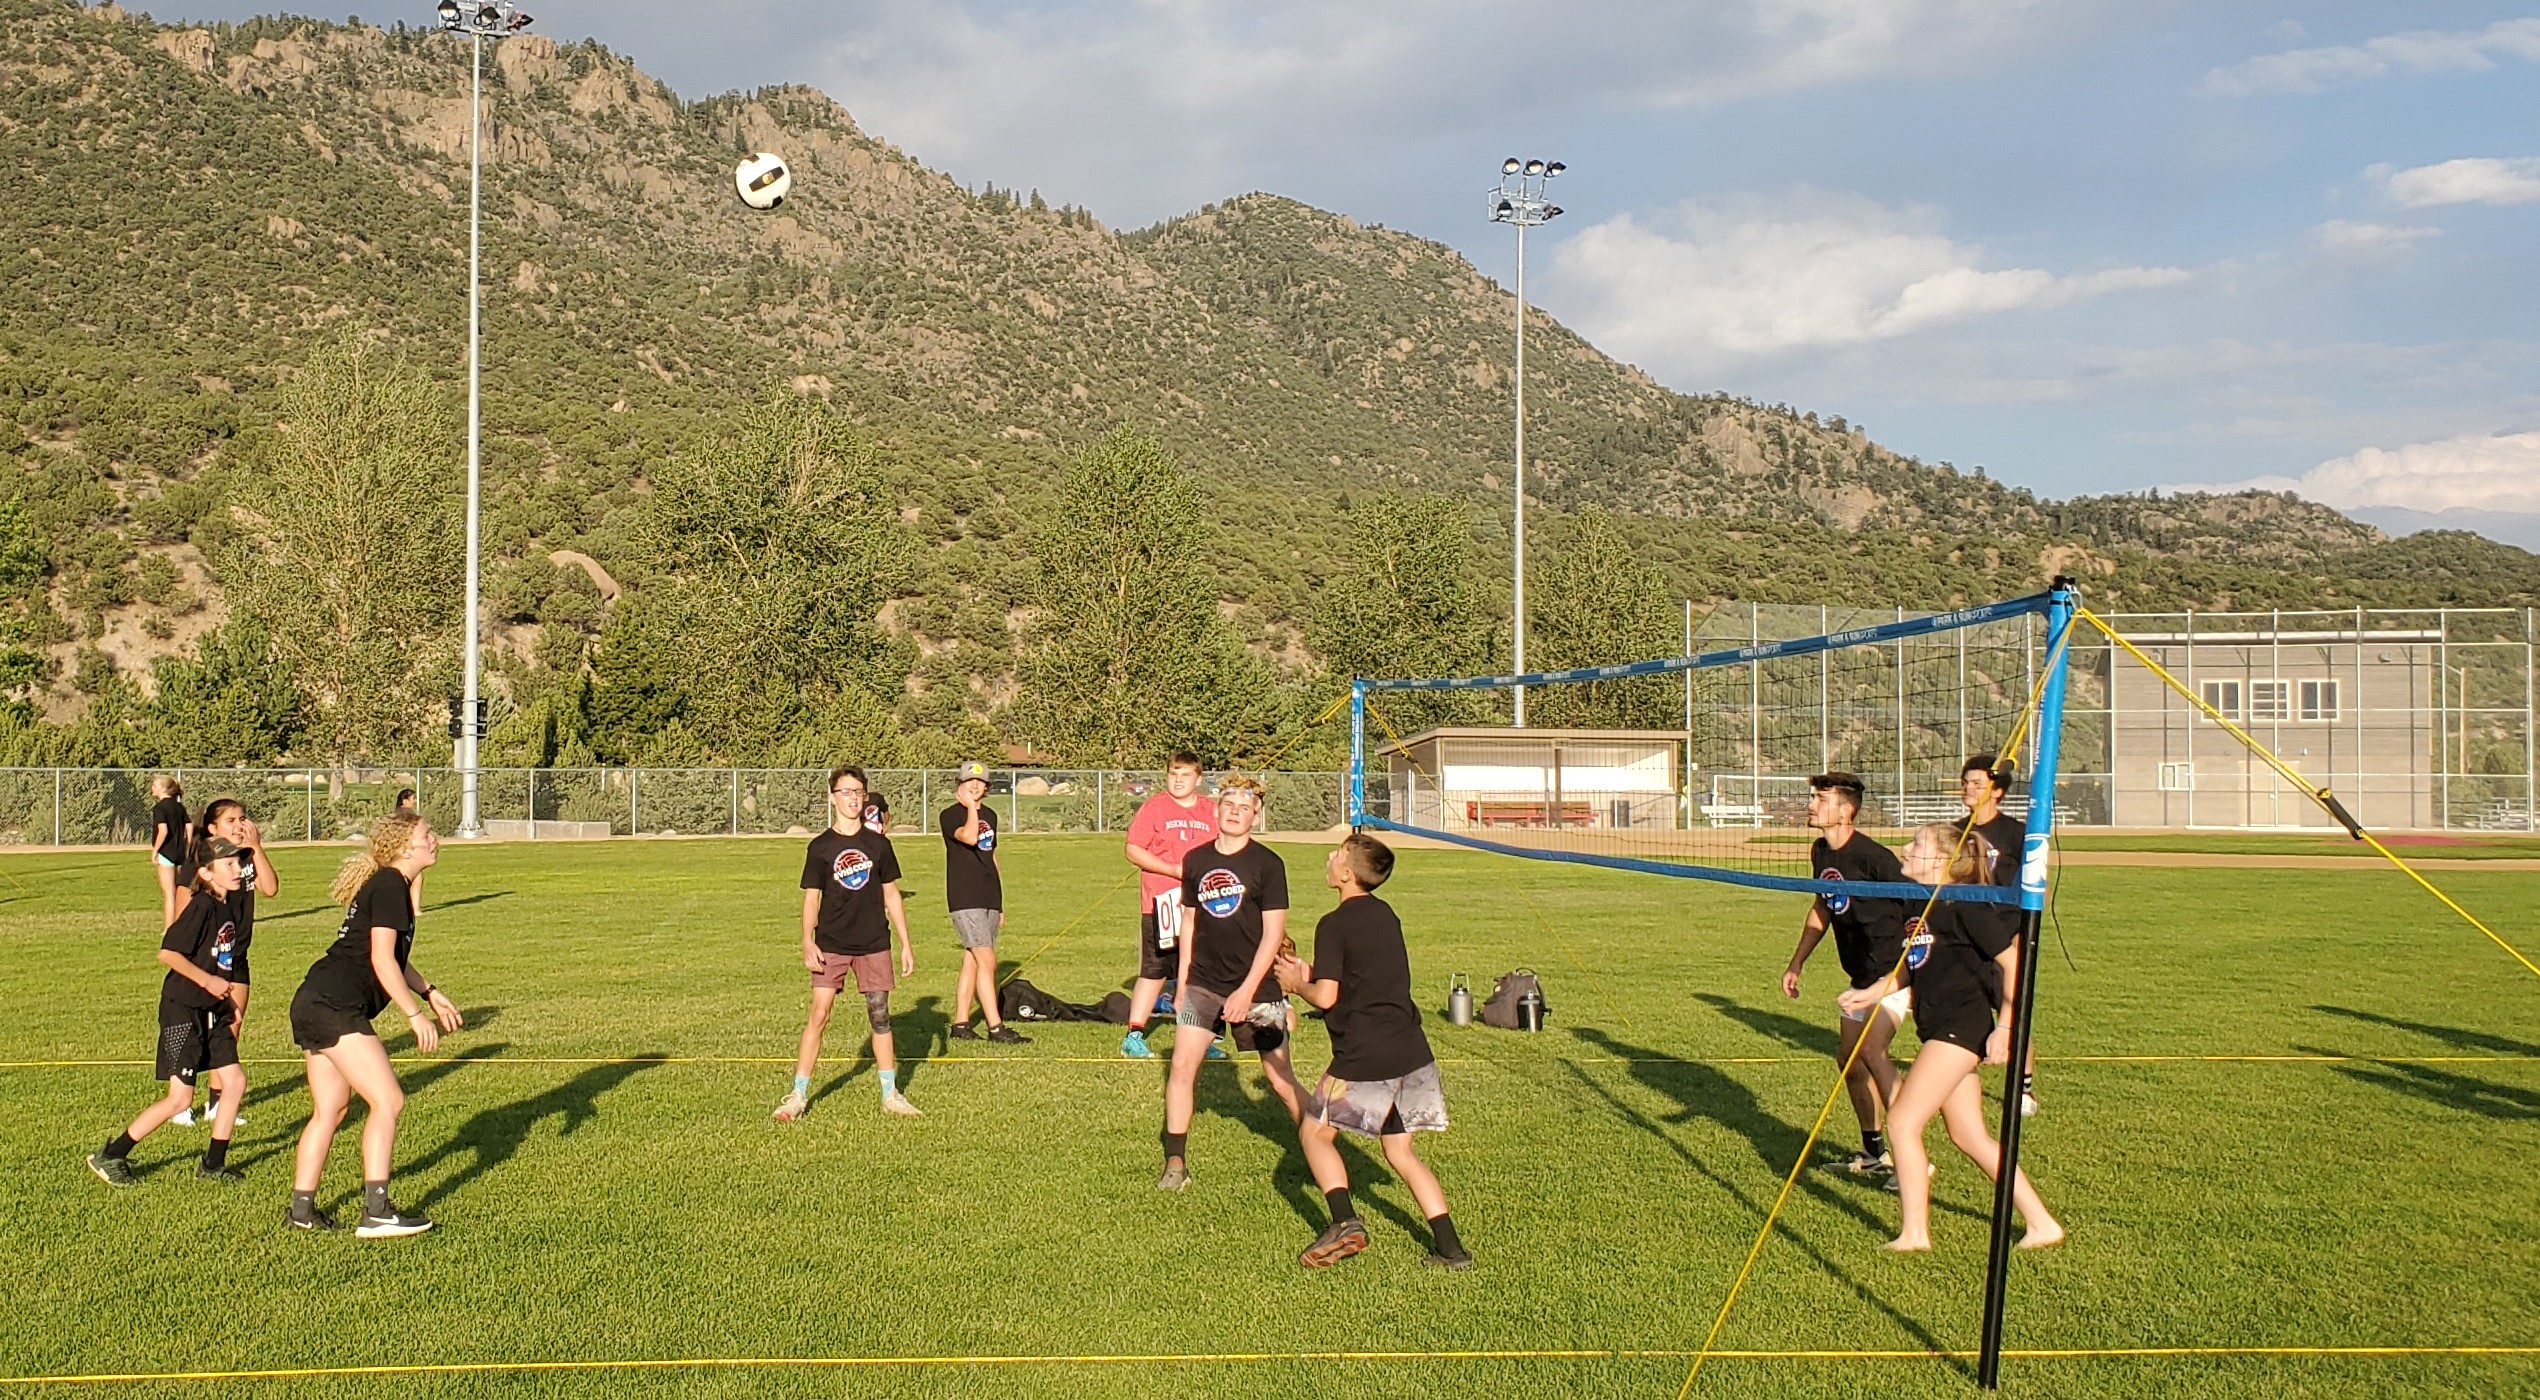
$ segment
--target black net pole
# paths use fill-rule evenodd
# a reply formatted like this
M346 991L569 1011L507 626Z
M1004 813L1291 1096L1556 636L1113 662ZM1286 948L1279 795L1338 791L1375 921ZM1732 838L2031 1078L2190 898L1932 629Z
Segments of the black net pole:
M2003 1103L1999 1136L2000 1160L1994 1196L1977 1377L1980 1388L1998 1390L2006 1301L2007 1276L2013 1245L2014 1198L2022 1130L2021 1083L2030 1045L2042 917L2041 909L2023 910L2010 1047L2004 1075Z

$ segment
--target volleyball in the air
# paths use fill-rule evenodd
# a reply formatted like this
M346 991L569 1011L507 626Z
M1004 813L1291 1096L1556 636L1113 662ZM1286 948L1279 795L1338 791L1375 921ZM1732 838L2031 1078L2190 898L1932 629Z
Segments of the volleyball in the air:
M783 158L773 153L759 152L742 159L734 169L734 181L737 194L743 203L753 209L763 211L775 209L783 202L790 190L792 178L790 170Z

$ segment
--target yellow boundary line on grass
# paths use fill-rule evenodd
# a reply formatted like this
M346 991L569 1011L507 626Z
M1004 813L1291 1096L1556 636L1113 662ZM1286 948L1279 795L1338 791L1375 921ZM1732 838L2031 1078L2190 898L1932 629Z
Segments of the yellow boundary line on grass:
M2038 1057L2040 1064L2209 1064L2304 1065L2369 1064L2540 1064L2540 1055L2361 1055L2279 1054L2195 1055L2176 1054L2084 1054ZM637 1056L543 1057L498 1055L494 1056L394 1057L400 1065L521 1066L586 1066L634 1064L764 1065L797 1063L791 1056ZM1739 1065L1819 1064L1823 1057L1815 1055L1695 1057L1555 1057L1562 1064ZM1149 1065L1123 1056L1063 1056L1022 1054L945 1056L914 1059L912 1063L980 1065L1086 1064ZM0 1071L59 1069L125 1069L152 1065L146 1058L37 1061L0 1061ZM1506 1067L1512 1062L1483 1056L1439 1057L1440 1064ZM241 1064L267 1066L298 1066L302 1060L282 1057L247 1057ZM863 1064L863 1057L821 1057L821 1065Z
M1603 1349L1474 1349L1127 1354L862 1357L759 1357L413 1363L210 1371L0 1376L0 1386L54 1386L444 1375L634 1371L785 1370L1056 1366L1183 1365L1239 1363L1680 1359L1695 1353L1685 1350ZM2184 1358L2359 1359L2540 1356L2540 1345L2470 1346L2199 1346L2005 1349L2004 1357L2031 1360ZM1760 1361L1961 1360L1974 1357L1974 1351L1926 1349L1784 1350L1747 1349L1710 1351L1713 1359Z

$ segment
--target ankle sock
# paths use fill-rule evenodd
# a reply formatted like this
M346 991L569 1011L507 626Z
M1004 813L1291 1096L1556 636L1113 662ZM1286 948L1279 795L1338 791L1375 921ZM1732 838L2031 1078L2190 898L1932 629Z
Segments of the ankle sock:
M127 1158L137 1141L127 1133L119 1133L116 1137L108 1142L102 1150L101 1156L111 1159Z
M2034 1073L2024 1072L2020 1078L2020 1090L2024 1095L2033 1093L2034 1085Z
M1433 1253L1450 1257L1464 1253L1449 1213L1442 1213L1428 1220L1433 1234Z
M215 1137L208 1141L202 1159L203 1168L216 1171L224 1168L230 1144L230 1139Z
M291 1193L290 1210L295 1217L304 1218L316 1212L314 1190L307 1191L295 1190Z
M364 1182L364 1205L365 1213L372 1216L384 1216L393 1212L394 1208L388 1194L388 1184L385 1180Z
M798 1096L807 1097L811 1081L810 1076L797 1074L793 1080L793 1093Z
M1129 1033L1143 1037L1147 1027L1144 1021L1132 1021L1127 1028Z
M1325 1195L1332 1222L1336 1225L1344 1221L1356 1219L1357 1215L1349 1188L1345 1186L1326 1190Z
M1862 1133L1863 1149L1865 1155L1872 1158L1877 1158L1885 1155L1886 1149L1884 1135L1880 1131L1864 1129Z
M1186 1158L1187 1132L1178 1133L1168 1131L1161 1133L1161 1140L1166 1158Z
M881 1096L887 1099L897 1094L896 1069L882 1069L877 1072Z

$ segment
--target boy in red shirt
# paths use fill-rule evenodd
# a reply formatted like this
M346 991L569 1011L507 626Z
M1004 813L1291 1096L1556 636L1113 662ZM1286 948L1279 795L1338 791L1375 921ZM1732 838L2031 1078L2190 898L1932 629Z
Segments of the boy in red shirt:
M1219 828L1214 807L1200 795L1202 771L1196 755L1178 751L1168 759L1165 790L1148 798L1131 821L1124 849L1128 861L1141 872L1142 904L1139 969L1132 993L1129 1027L1121 1043L1121 1054L1133 1058L1151 1058L1144 1032L1164 985L1174 976L1184 917L1182 898L1183 859L1190 850L1216 840ZM1211 1058L1223 1058L1224 1052L1211 1046Z

